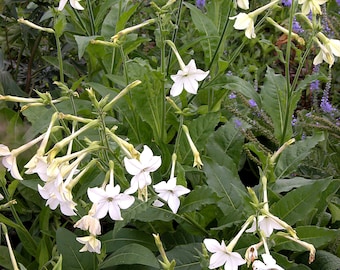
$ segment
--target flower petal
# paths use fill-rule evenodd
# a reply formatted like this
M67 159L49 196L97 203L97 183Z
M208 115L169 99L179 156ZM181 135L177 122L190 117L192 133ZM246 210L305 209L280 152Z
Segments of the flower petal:
M223 252L224 250L216 239L212 239L209 238L205 239L204 239L203 243L204 243L208 251L212 253L221 252L221 251Z

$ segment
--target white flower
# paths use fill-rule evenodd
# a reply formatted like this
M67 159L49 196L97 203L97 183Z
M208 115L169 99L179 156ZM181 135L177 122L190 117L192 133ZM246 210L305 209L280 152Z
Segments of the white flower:
M261 257L262 255L263 262L262 262L258 260L254 261L253 266L252 264L253 270L283 270L285 269L276 264L276 260L269 254L262 254Z
M141 190L151 184L152 180L149 172L155 172L161 165L161 156L153 156L152 150L146 145L144 145L144 150L140 155L139 160L135 159L129 159L125 157L124 162L127 172L133 176L131 180L131 187L124 193L130 194L135 193L138 189Z
M60 177L52 181L47 182L43 187L38 184L38 190L42 198L46 199L46 205L50 207L50 209L55 210L59 204L61 212L65 215L70 216L77 215L74 211L77 204L73 201L73 197L71 191L67 189L65 184Z
M106 189L96 187L94 188L88 188L87 192L89 198L95 205L95 212L92 216L99 219L105 217L108 212L112 220L123 220L120 209L126 209L130 207L134 202L134 197L124 193L120 193L120 186L118 185L114 186L109 184L104 188Z
M324 61L329 64L330 68L333 65L335 60L334 55L338 57L340 57L340 40L333 39L329 39L321 33L318 33L318 36L322 42L322 45L321 43L317 38L315 39L317 43L320 48L320 51L314 59L313 64L316 65L321 64L323 60Z
M256 37L254 26L254 18L248 14L242 12L237 15L233 17L230 17L231 20L236 19L235 23L234 24L234 28L238 30L245 30L245 36L250 39Z
M209 252L214 253L211 257L210 260L209 269L214 269L224 265L224 269L229 270L237 270L239 265L242 265L246 263L246 262L241 256L239 253L235 252L228 251L228 250L223 240L220 245L217 240L213 239L206 239L203 241L206 247Z
M278 0L274 0L269 3L247 14L245 13L240 13L234 17L230 17L230 19L236 19L235 23L234 24L234 28L238 30L245 30L245 36L250 39L256 37L254 26L257 16L266 10L274 5L278 2Z
M302 5L301 10L302 13L306 15L307 15L311 12L315 15L320 14L321 16L322 12L320 6L321 5L327 2L329 0L298 0L298 4L300 4Z
M79 0L70 0L70 5L75 9L79 10L83 10L84 8L79 4ZM63 10L68 0L60 0L58 10L61 11Z
M177 96L181 94L184 88L188 93L194 94L197 94L198 88L198 81L202 81L203 80L208 76L209 72L210 71L205 72L201 70L196 68L196 65L194 60L192 59L187 65L183 67L178 71L176 75L172 75L170 76L174 83L171 88L170 93L173 96Z
M269 237L272 233L274 229L279 230L286 229L281 225L277 222L277 221L270 217L263 215L262 215L258 217L258 219L255 218L253 223L251 227L245 231L248 232L255 232L257 229L258 227L261 231L262 230L266 237Z
M95 252L99 254L102 252L100 252L101 248L101 243L98 239L97 240L95 235L91 235L89 236L81 237L77 237L76 240L82 244L84 244L84 247L78 251L82 252L88 251L91 252Z
M190 192L191 191L187 188L181 185L176 185L176 177L169 179L169 181L167 182L163 181L153 186L159 197L168 203L169 206L173 213L177 213L180 203L179 196L181 196ZM156 206L163 206L162 202L158 200L156 200L154 204Z
M247 0L237 0L237 6L241 8L242 9L246 10L249 9L249 1Z
M46 182L52 178L48 176L48 169L47 156L40 156L34 155L31 159L24 167L28 169L25 172L25 174L32 174L37 173L40 179Z
M87 230L89 231L91 235L100 235L101 233L101 228L100 224L99 219L94 217L90 215L86 215L84 216L74 224L74 227L83 230Z
M3 200L4 198L4 197L0 192L0 200Z
M12 177L18 180L23 180L23 179L20 174L17 166L17 162L16 159L17 155L11 152L7 146L2 144L0 144L0 156L2 156L2 163L5 168L11 173Z

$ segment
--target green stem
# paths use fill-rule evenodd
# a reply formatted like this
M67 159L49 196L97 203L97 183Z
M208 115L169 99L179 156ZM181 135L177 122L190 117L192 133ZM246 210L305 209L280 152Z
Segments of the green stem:
M91 34L91 35L95 35L96 31L95 30L95 21L93 12L92 5L90 0L87 0L87 5L89 13L90 20Z
M61 48L60 39L59 41L59 37L56 33L54 34L55 36L57 51L57 55L59 66L60 82L63 83L64 83L64 77L63 62Z
M77 10L73 8L72 9L73 11L76 16L79 23L82 29L85 31L87 36L91 36L90 32L87 29L85 24L79 14Z
M285 137L288 129L288 123L290 123L290 119L291 115L289 115L289 109L291 105L291 100L293 92L293 89L291 85L290 74L290 61L291 51L292 33L293 19L295 14L296 6L296 1L292 1L292 5L290 11L289 24L287 42L286 53L285 62L285 66L286 88L286 112L283 129L280 145L281 145L286 141Z
M178 6L178 11L175 24L178 27L175 27L171 40L174 44L175 44L179 27L181 16L182 8L183 4L183 0L180 0ZM170 66L172 55L172 50L169 50L168 59L167 70L166 68L167 75L169 74L168 72L170 68Z

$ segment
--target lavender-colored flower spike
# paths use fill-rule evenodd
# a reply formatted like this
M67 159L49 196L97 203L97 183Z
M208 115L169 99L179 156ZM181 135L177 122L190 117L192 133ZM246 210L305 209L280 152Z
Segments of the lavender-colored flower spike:
M248 103L250 106L251 107L256 107L257 106L257 102L256 104L255 100L251 99L248 101Z
M293 19L293 23L292 28L293 32L298 33L296 34L300 34L304 32L304 30L301 26L299 22L297 21L295 17Z
M283 6L290 7L292 4L292 0L282 0L281 2Z
M196 6L201 9L204 8L205 4L206 4L206 1L204 0L196 0Z

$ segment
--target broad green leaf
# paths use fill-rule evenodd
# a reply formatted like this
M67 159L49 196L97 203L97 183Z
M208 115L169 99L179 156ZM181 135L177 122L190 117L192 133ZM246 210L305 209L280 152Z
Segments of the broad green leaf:
M106 269L113 266L120 265L126 265L137 264L149 266L159 269L159 264L154 254L147 248L141 245L134 243L123 246L117 250L109 256L99 265L100 269Z
M203 207L208 204L215 204L219 199L216 194L216 193L211 190L208 186L198 186L200 187L195 187L195 189L188 194L183 201L179 209L179 213L184 213L199 210Z
M157 249L155 245L153 236L142 231L130 228L122 228L118 233L113 236L113 232L111 231L107 233L102 237L101 238L103 245L105 245L106 252L111 253L109 252L113 252L117 250L121 247L133 243L141 245L151 250L152 251L157 251Z
M338 237L339 237L340 233L338 230L330 229L324 227L310 226L300 226L295 229L300 240L304 241L313 245L317 249L321 249L328 245ZM302 251L306 251L306 248L298 244L293 241L280 236L275 235L273 239L275 241L275 245L274 249L277 251L284 250L288 250L301 252Z
M338 270L339 268L340 262L340 258L333 254L327 251L323 250L317 250L315 258L315 261L308 266L313 270ZM304 253L303 255L299 256L296 260L302 263L308 263L308 253Z
M202 268L200 264L199 257L199 252L201 252L202 248L202 243L189 243L191 244L182 245L178 245L174 248L169 251L165 252L170 262L175 259L176 263L175 269L186 270L201 270ZM160 256L158 260L161 260Z
M227 154L236 165L236 167L239 163L242 151L242 146L244 142L244 137L238 128L237 129L232 121L229 121L222 126L218 128L215 132L211 134L206 144L207 155L215 158L213 159L222 165Z
M136 4L134 5L121 14L120 15L115 27L115 29L116 33L124 29L128 21L134 14L139 6L139 4Z
M219 164L212 159L213 158L204 158L204 164L203 169L207 178L207 183L212 190L215 191L218 196L224 199L225 202L233 209L240 209L243 202L242 194L245 195L245 188L242 183L238 175L236 167L234 164Z
M272 205L271 210L272 213L288 223L293 226L296 222L305 220L314 209L320 200L325 200L322 194L327 188L333 180L330 178L326 179L320 179L316 181L310 185L300 187L288 193L279 200L279 201Z
M85 52L85 51L89 44L91 40L96 39L97 36L84 36L74 35L75 40L78 46L78 58L81 59Z
M96 260L96 255L92 253L87 252L83 253L79 252L83 245L79 243L76 239L77 236L65 228L59 227L56 233L56 241L58 250L63 257L62 265L63 265L62 269L67 270L85 270L90 268L95 270Z
M218 42L219 38L218 31L215 25L211 19L195 6L184 1L184 5L188 7L190 10L191 17L194 24L198 31L202 34L206 36L206 39L202 39L201 43L204 53L205 59L205 63L208 64L212 61L213 56L217 47Z
M324 135L321 131L311 136L306 137L304 140L300 140L293 144L288 146L282 153L279 158L275 167L275 174L277 178L283 178L289 175L294 172L304 159L310 154L312 150L317 144L325 139Z
M281 143L285 142L291 138L292 134L291 118L296 107L298 100L300 99L301 91L297 91L292 93L290 101L288 98L288 91L285 77L280 74L275 74L273 69L268 67L266 75L264 84L261 90L262 103L262 107L268 114L271 118L273 122L274 126L274 135Z
M116 27L115 27L119 19L122 12L126 7L128 5L128 1L123 1L123 2L116 0L114 0L110 5L110 6L106 8L110 8L110 10L105 17L101 25L101 35L108 39L110 39L116 32ZM122 9L120 11L120 4Z
M293 189L307 185L313 184L315 181L319 181L317 180L308 179L301 177L293 177L295 178L283 179L279 179L274 183L270 187L271 190L277 193L287 192Z
M254 86L250 83L241 78L240 77L231 75L226 77L227 81L227 82L224 86L224 88L229 89L227 90L238 92L245 96L245 97L249 99L253 99L257 104L259 107L262 103L261 98L257 92L255 91Z
M63 62L63 66L64 74L73 79L73 80L77 80L79 77L79 75L76 68L69 62L65 60ZM59 63L57 58L52 56L43 56L42 58L48 63L50 64L59 70Z
M8 269L10 269L12 266L11 260L10 258L9 251L7 246L0 246L0 265L5 268Z

